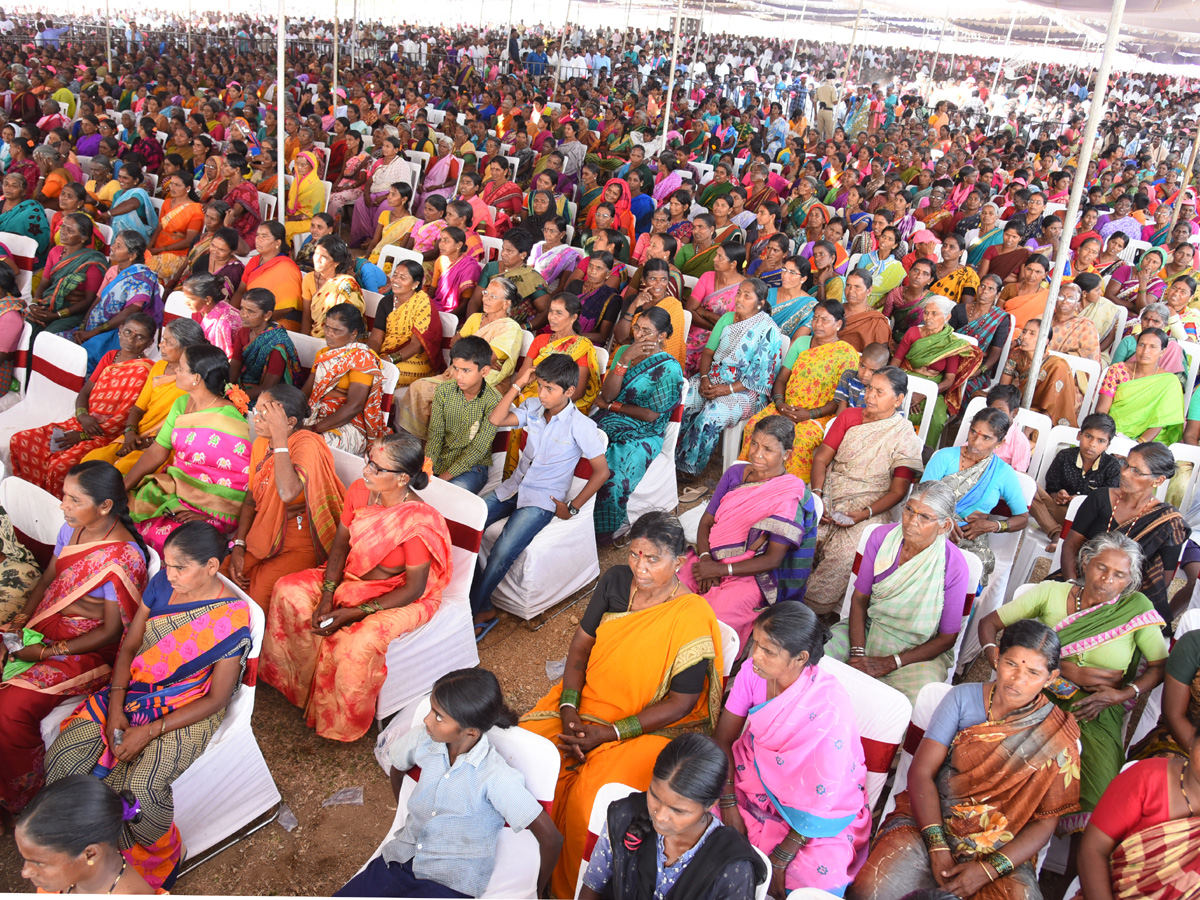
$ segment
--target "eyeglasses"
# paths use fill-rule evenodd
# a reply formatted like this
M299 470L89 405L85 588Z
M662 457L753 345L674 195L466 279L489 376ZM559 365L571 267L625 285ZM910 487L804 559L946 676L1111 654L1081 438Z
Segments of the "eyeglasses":
M1153 473L1143 471L1129 463L1128 459L1120 459L1121 467L1140 477L1154 477Z
M913 508L911 504L906 504L903 510L904 514L915 518L920 523L926 525L932 524L937 522L937 517L926 513L920 512Z
M398 475L405 474L402 470L389 469L380 466L372 460L368 459L364 466L364 471L368 471L375 475L386 473Z

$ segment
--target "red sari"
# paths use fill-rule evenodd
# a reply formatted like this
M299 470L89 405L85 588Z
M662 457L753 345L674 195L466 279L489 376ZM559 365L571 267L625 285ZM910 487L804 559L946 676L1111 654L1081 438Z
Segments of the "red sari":
M341 521L350 531L349 549L342 580L333 597L333 609L355 607L383 597L407 583L404 570L388 578L364 580L364 576L383 563L392 569L410 562L429 562L429 572L423 594L407 606L381 610L324 638L311 633L312 615L320 602L325 566L286 576L277 583L270 603L262 657L262 677L281 691L293 705L305 708L306 723L324 738L354 742L369 731L379 693L387 673L385 658L389 643L428 622L437 611L452 574L450 536L444 517L429 505L414 500L387 507L369 504L369 493L361 479L349 488Z
M16 814L35 796L43 784L45 748L41 733L41 720L66 698L88 695L106 684L119 648L119 640L89 653L47 658L14 678L0 683L0 763L0 805ZM103 620L63 615L61 611L87 595L99 596L102 585L111 586L117 596L122 624L127 627L137 609L146 582L147 566L139 551L126 542L102 541L65 546L55 561L56 574L26 627L41 633L47 642L72 639L102 626Z
M150 360L142 358L118 364L113 362L118 351L114 350L103 356L91 377L93 388L88 400L88 411L102 429L102 436L83 440L60 452L52 452L51 440L54 429L70 432L82 430L77 417L15 433L10 446L14 475L39 486L56 497L61 497L66 474L91 451L108 445L122 433L128 413L140 396L152 365Z

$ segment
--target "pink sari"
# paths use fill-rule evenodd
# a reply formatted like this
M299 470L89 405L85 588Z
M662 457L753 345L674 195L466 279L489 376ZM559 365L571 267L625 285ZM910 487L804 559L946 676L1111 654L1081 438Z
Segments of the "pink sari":
M479 261L470 255L464 255L448 269L438 272L432 298L438 310L446 312L456 312L461 302L461 292L464 285L477 283L481 272Z
M785 871L785 886L788 892L803 887L818 888L841 895L866 860L872 820L862 781L866 771L865 755L849 698L836 677L814 665L807 666L793 684L775 699L767 700L767 683L748 666L742 666L730 695L731 710L739 712L751 703L745 729L733 745L737 802L751 844L769 853L793 829L809 839Z
M708 272L701 275L691 294L692 299L698 299L701 306L709 311L721 314L734 310L737 290L740 282L736 282L722 289L715 289L715 272ZM689 376L697 372L700 358L711 335L711 330L698 325L693 325L687 337L685 369L685 375Z
M765 549L769 535L777 535L791 542L790 555L805 541L805 536L797 525L797 520L803 521L803 508L806 484L790 473L761 482L737 482L719 499L717 508L713 511L711 500L709 507L715 518L709 537L713 558L722 564L730 564L753 558ZM700 590L693 573L693 566L698 558L693 548L679 571L680 581L690 590L705 597L719 619L737 631L744 647L748 642L756 615L768 604L787 597L788 586L779 584L776 579L791 575L790 562L786 560L777 571L762 576L746 575L726 575L706 592Z
M457 161L451 153L445 156L436 158L426 173L423 182L432 185L441 184L454 181ZM452 183L445 187L423 191L412 208L416 210L423 210L425 201L430 197L436 195L441 196L449 200L453 195L456 185Z

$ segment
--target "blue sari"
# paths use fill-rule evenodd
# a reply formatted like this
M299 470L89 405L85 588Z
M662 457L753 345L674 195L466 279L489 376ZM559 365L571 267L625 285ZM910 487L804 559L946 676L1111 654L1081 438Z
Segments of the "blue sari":
M117 274L100 292L81 327L85 331L99 328L132 303L138 303L142 311L151 317L158 325L162 325L163 303L161 287L153 270L141 263L135 263ZM83 344L88 353L88 374L92 372L104 354L119 347L119 332L113 330L92 337Z
M968 248L967 255L967 264L977 268L982 261L985 251L1003 242L1003 227L996 227L986 235L981 235L977 241Z
M782 333L790 338L794 339L799 328L810 325L817 302L817 298L802 294L777 306L776 299L779 288L772 288L768 293L768 300L771 310L771 317Z
M613 534L627 521L626 508L629 497L641 482L650 464L661 452L671 412L679 403L683 378L682 369L675 357L660 351L628 368L616 401L654 411L659 415L653 422L645 422L624 414L601 410L594 415L594 422L610 437L606 457L611 475L598 492L595 515L597 533Z
M112 218L111 225L114 237L122 231L129 230L136 231L149 240L158 224L158 215L152 203L149 194L142 188L137 187L120 191L113 196L112 207L116 206L128 199L137 199L140 207L131 212L118 215Z

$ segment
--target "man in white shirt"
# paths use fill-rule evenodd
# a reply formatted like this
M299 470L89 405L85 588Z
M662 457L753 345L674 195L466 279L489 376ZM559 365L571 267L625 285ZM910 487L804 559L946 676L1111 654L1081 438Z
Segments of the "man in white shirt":
M744 69L743 78L744 81L758 84L759 80L758 72L755 66L751 64Z

